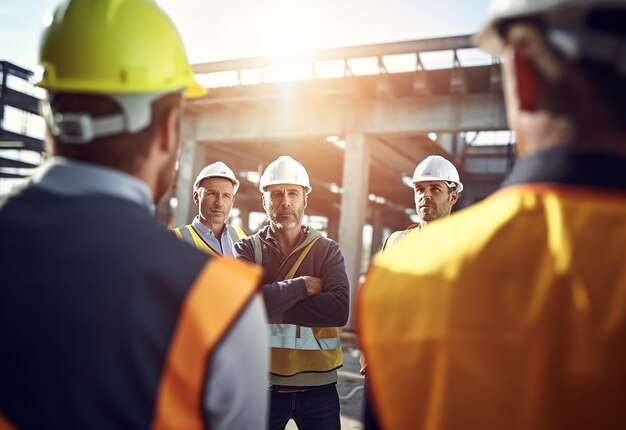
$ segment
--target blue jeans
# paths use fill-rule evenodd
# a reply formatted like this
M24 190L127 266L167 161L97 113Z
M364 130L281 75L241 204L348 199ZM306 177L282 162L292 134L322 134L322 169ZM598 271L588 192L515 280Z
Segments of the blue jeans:
M269 430L283 430L289 420L293 418L299 430L340 430L340 404L335 384L315 389L301 392L287 393L281 393L271 390Z

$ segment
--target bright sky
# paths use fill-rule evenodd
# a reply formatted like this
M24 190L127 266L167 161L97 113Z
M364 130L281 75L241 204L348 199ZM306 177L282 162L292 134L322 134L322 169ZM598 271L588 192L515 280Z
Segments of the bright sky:
M157 0L175 21L183 38L191 63L197 63L228 59L280 54L318 49L466 34L476 32L486 15L489 0L219 0ZM31 69L35 68L43 16L53 10L60 0L0 0L0 58Z
M321 49L469 34L476 32L485 19L489 0L156 0L175 22L182 35L191 64L239 58L284 54ZM43 23L48 20L60 0L0 0L0 60L7 60L28 69L37 70L38 45ZM27 113L27 122L21 111L7 106L3 126L8 129L42 139L44 132L43 119ZM27 92L38 91L28 84L28 88L13 87ZM411 59L410 67L415 67L415 59ZM422 61L430 54L423 54Z

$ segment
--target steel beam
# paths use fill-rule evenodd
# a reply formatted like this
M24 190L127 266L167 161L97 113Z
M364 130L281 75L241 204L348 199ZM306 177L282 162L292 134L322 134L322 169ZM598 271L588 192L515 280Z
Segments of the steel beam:
M339 60L353 58L376 57L413 53L474 48L472 35L458 36L387 43L321 50L310 53L290 55L277 61L276 57L257 57L198 64L193 66L194 73L200 74L227 71L234 71L251 68L261 68L273 65L285 65L299 63Z
M322 137L332 135L341 135L348 129L379 136L406 136L431 132L450 132L490 130L508 130L502 93L483 93L454 96L442 96L423 98L384 100L363 100L357 103L347 100L303 100L299 103L290 104L288 109L271 109L261 106L246 106L236 111L215 109L206 112L205 117L211 120L197 121L196 140L214 142L276 140L288 138Z

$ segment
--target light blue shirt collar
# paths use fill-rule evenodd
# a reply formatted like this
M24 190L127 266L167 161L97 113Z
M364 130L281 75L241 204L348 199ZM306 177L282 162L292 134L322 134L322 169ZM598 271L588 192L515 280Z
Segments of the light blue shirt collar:
M211 230L200 222L199 216L197 216L192 220L192 225L206 243L213 249L221 252L222 255L234 256L233 251L233 244L228 231L228 224L226 224L219 241Z
M134 202L146 208L151 212L155 212L150 190L146 184L136 177L115 169L101 165L59 157L50 157L37 169L32 178L33 186L55 193L72 196L89 195L106 195L120 198Z

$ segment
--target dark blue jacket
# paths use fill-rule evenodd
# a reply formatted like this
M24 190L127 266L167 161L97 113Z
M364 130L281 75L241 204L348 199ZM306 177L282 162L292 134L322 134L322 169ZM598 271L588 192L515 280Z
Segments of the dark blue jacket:
M0 210L0 413L20 429L84 428L95 429L148 428L153 422L160 382L179 316L199 274L211 258L179 240L156 222L146 208L127 200L106 196L64 196L36 188L30 188L8 200ZM201 401L190 406L201 414ZM207 367L203 366L202 374L193 376L204 378ZM200 358L208 364L209 353Z
M337 243L322 236L312 247L292 279L284 280L300 254L300 246L296 247L289 256L284 256L277 242L272 236L270 227L267 226L254 235L240 240L234 246L235 257L251 262L255 262L253 236L258 236L262 245L262 265L263 269L262 288L269 320L282 316L281 322L311 327L340 327L346 325L349 315L349 284L346 273L344 259ZM312 297L308 297L303 275L322 278L323 292ZM303 227L303 244L307 235L314 231L308 227Z

